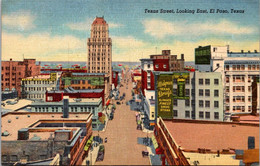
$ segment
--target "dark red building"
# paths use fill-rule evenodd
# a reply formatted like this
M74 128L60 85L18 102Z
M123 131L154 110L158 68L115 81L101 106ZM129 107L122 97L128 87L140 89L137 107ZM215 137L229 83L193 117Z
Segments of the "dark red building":
M113 69L112 74L112 84L114 84L115 89L117 87L120 80L119 79L119 74L121 71L121 69L117 70Z
M2 69L1 72L1 89L2 91L7 90L7 89L12 90L13 88L17 90L19 98L21 95L21 80L24 78L32 76L36 76L36 75L40 74L40 64L38 65L36 65L36 60L34 59L25 59L22 61L12 61L12 59L9 60L11 61L2 61L1 64Z
M47 91L46 94L46 102L58 102L62 100L64 96L68 96L70 98L98 98L102 97L102 102L104 106L105 104L104 93L104 89L92 89L76 90L70 87L68 88L67 88L62 91Z

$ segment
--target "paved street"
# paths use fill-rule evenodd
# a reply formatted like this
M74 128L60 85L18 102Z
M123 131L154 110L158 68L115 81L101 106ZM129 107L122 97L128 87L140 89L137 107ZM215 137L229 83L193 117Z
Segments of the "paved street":
M135 112L130 110L130 106L126 105L125 103L131 99L132 82L128 83L128 89L126 89L126 83L122 82L124 86L120 88L120 95L122 95L125 91L126 95L126 99L123 100L124 104L118 105L116 105L116 109L113 120L108 122L108 125L105 132L99 132L99 135L103 138L107 137L109 142L104 143L105 147L105 156L103 161L96 162L95 165L150 165L149 158L147 157L142 157L142 150L147 150L146 146L137 144L137 137L145 137L148 135L142 131L136 129ZM128 77L130 82L130 76L128 72ZM94 135L98 134L95 130Z

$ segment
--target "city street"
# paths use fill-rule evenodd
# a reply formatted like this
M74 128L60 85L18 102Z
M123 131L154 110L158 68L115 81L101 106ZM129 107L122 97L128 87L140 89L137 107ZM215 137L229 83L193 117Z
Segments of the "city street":
M131 95L132 85L131 78L129 73L127 73L127 78L129 78L128 89L126 89L127 85L122 81L123 87L120 88L120 97L125 91L126 97L121 105L116 105L116 110L114 115L114 119L108 122L108 126L104 132L99 132L99 134L103 139L107 136L107 143L104 143L105 147L105 153L104 160L96 162L95 165L150 165L149 158L147 157L142 157L142 151L147 150L146 146L137 143L137 137L146 137L148 134L136 129L137 125L136 126L135 111L130 111L130 106L126 105L126 101L128 101L131 99ZM92 134L96 135L98 134L96 131ZM115 103L117 101L112 101Z

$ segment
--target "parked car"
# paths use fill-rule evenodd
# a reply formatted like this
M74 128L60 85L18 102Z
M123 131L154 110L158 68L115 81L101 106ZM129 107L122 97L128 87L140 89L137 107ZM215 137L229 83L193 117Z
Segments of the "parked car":
M118 101L115 103L118 105L122 104Z

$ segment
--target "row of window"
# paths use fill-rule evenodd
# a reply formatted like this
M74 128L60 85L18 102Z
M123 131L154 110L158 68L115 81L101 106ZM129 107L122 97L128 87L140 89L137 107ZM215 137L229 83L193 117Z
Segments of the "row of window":
M94 114L96 109L94 108L96 107L76 107L70 106L69 108L69 112L92 112ZM62 107L39 107L35 107L35 112L58 112L59 110L59 108L60 108L61 111L64 108Z
M203 100L199 100L199 107L202 108L204 107L204 101ZM214 101L214 108L219 108L219 101ZM210 101L206 100L208 101L205 101L205 107L211 108L210 107Z
M28 99L44 99L45 98L45 94L27 94L26 97Z
M237 82L237 83L241 82L245 82L245 80L246 76L242 75L233 75L233 82ZM253 75L249 75L248 77L248 81L249 83L252 82L252 81L255 76ZM230 81L230 77L228 76L225 77L226 83L229 83Z
M199 79L199 85L204 85L204 79ZM205 85L210 85L210 79L205 79ZM219 79L214 79L214 85L219 85Z
M199 100L199 107L203 108L204 106L204 101L203 100ZM185 106L188 107L190 106L190 100L188 99L186 99L185 102ZM210 102L211 101L207 100L205 102L205 107L211 108L210 107ZM214 108L219 108L219 101L214 101ZM175 99L174 98L173 103L174 106L178 106L178 101L179 100ZM191 100L192 103L192 106L195 106L195 100Z
M30 85L41 84L53 84L56 82L54 81L22 81L23 86L24 85L26 84Z
M233 66L232 67L232 71L233 70L237 71L236 70L238 71L243 70L241 71L245 70L245 65L231 65L229 66L229 65L226 65L225 68L225 70L230 70L230 66L231 66ZM250 70L258 70L259 71L260 70L260 66L258 65L247 65L247 69Z
M47 87L24 87L24 90L27 91L46 91L47 89Z
M243 96L233 96L233 102L245 102L245 97ZM229 103L230 101L230 100L229 96L226 96L226 102ZM252 100L252 96L248 96L248 102L251 102Z
M210 89L205 89L205 96L210 96ZM219 97L219 90L214 90L214 97ZM204 90L203 89L199 89L199 96L203 96L204 93L203 92Z
M210 116L211 112L209 112L199 111L199 117L200 119L204 119L204 112L205 114L205 119L210 119ZM192 118L196 118L195 117L195 111L187 111L186 109L185 114L185 118L191 118L190 116L192 116ZM219 112L214 112L214 119L217 120L219 119ZM178 110L173 110L173 115L174 117L178 117Z

